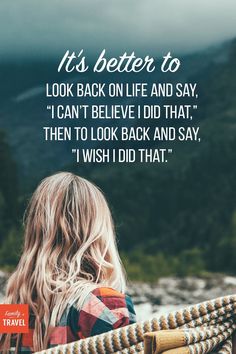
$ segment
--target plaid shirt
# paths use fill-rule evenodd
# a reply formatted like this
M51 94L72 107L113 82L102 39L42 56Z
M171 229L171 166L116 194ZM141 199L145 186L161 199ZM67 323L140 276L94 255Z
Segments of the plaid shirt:
M81 309L78 311L75 306L67 306L57 327L51 329L51 331L48 348L63 344L69 343L80 339L85 338L99 334L124 326L134 323L136 319L136 317L132 301L130 297L110 288L103 287L93 290L87 297ZM20 353L28 354L33 352L33 329L31 328L28 334L22 334L22 337Z

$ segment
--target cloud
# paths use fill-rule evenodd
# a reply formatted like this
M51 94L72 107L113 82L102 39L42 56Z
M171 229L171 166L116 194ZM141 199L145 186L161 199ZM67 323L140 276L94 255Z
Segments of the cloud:
M193 0L87 0L42 0L38 1L26 0L0 0L0 42L2 59L13 57L31 57L38 56L46 58L50 56L54 57L62 53L67 49L79 50L83 48L90 53L97 53L104 48L114 53L133 50L154 55L168 50L185 53L207 47L236 36L236 0L219 1Z

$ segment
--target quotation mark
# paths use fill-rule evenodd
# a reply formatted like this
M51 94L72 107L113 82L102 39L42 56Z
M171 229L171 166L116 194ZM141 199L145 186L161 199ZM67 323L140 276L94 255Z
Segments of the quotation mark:
M167 149L167 153L170 154L172 154L172 149L168 148L170 149ZM169 162L168 161L168 159L165 159L165 163Z

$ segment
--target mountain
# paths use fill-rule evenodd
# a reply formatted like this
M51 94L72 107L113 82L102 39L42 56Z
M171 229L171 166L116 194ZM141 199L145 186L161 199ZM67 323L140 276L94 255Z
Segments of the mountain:
M166 165L155 165L149 164L129 166L112 166L86 171L84 173L97 182L104 190L114 208L120 239L120 247L127 251L132 260L131 267L137 266L140 273L152 267L154 275L157 271L157 265L173 273L179 268L185 274L192 265L198 269L230 272L235 274L236 229L236 80L236 41L232 41L226 50L221 50L217 59L211 61L198 72L194 72L193 76L189 76L189 80L199 84L199 110L195 123L201 126L201 143L189 143L175 144L171 162ZM75 167L76 173L81 171Z
M91 73L88 75L69 75L57 74L57 62L13 62L0 64L0 94L2 99L2 103L0 109L0 129L5 131L19 169L19 174L24 177L27 185L36 176L36 181L44 175L63 168L74 161L70 149L76 145L64 142L45 142L43 135L43 126L47 126L55 124L60 124L61 122L52 122L45 107L53 101L49 98L45 98L45 84L55 82L75 82L79 81L88 82L98 81L103 82L108 82L112 80L119 82L124 81L135 82L168 81L185 81L194 76L198 77L205 74L210 65L227 61L230 49L230 42L219 47L215 47L203 52L194 54L181 58L182 66L180 70L174 75L162 77L159 72L156 80L152 74L146 74L142 73L128 76L106 74L95 76ZM93 99L93 104L110 104L115 102L118 104L128 103L126 99L118 100L113 100ZM77 104L79 100L71 99L61 99L60 103ZM91 142L81 144L81 146L92 147ZM135 103L135 100L129 99L130 104ZM59 102L54 98L53 103ZM92 101L86 99L86 103ZM71 124L78 124L78 121ZM149 100L150 105L153 100ZM92 124L98 124L96 121ZM67 122L62 122L63 125Z
M50 122L45 107L51 101L45 98L43 92L45 82L86 80L91 82L96 79L92 76L87 77L59 77L55 69L57 63L0 64L1 82L0 92L2 99L0 114L0 128L5 131L17 166L22 196L26 192L31 192L36 183L44 176L61 169L73 171L92 180L103 189L111 205L116 223L120 249L123 251L129 273L137 277L146 277L145 273L157 275L195 273L201 270L227 272L235 274L236 230L236 61L236 40L217 47L181 58L182 68L176 75L165 77L166 82L197 82L199 88L198 111L192 124L200 126L201 142L173 143L173 153L168 164L95 165L74 165L70 151L72 145L63 143L44 143L42 133L42 127ZM154 81L153 75L135 75L135 82ZM117 77L100 76L98 81L123 80L123 76ZM164 78L160 76L156 80L162 82ZM130 82L134 80L134 76L129 76ZM133 146L130 142L126 146Z

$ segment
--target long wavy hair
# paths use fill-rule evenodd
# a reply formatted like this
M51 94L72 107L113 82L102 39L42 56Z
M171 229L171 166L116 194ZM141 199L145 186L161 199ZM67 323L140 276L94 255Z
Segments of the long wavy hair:
M77 309L81 307L86 296L95 288L101 286L107 286L123 292L125 291L125 277L123 268L118 254L112 216L105 198L101 191L93 184L85 179L71 173L61 172L44 179L33 194L25 215L25 232L23 252L18 265L8 282L6 293L5 303L10 304L24 303L29 305L30 312L34 322L33 345L35 351L47 349L51 326L55 326L60 319L67 305L76 303ZM10 347L12 335L2 335L0 349L7 352ZM20 345L21 338L19 334L16 338L16 353Z

